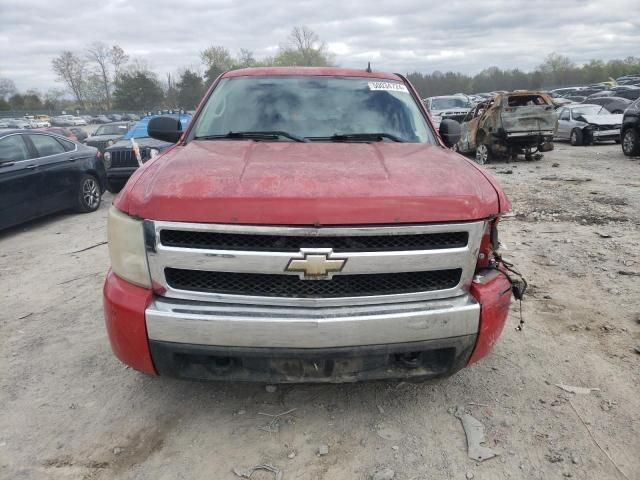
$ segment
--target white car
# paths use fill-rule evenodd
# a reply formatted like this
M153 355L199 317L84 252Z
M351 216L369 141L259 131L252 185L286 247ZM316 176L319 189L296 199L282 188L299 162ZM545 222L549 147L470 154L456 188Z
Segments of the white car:
M9 128L26 129L28 129L33 128L31 124L28 120L20 119L7 119L7 121Z
M429 112L436 128L438 128L442 119L447 118L455 120L461 123L472 108L472 104L470 100L466 95L456 94L457 95L431 97L422 99Z
M70 121L71 121L73 126L86 126L87 124L86 120L83 119L83 118L75 116L73 116Z
M25 121L30 122L28 123L32 126L29 128L47 128L51 126L49 122L48 121L32 118L26 118Z

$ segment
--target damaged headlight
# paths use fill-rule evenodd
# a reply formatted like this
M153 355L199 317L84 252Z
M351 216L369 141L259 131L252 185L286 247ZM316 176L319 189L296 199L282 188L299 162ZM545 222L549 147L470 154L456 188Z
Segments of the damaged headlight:
M149 288L151 287L151 283L146 254L143 227L143 222L127 215L112 206L109 211L107 226L108 247L111 261L111 267L113 272L122 279L139 286Z

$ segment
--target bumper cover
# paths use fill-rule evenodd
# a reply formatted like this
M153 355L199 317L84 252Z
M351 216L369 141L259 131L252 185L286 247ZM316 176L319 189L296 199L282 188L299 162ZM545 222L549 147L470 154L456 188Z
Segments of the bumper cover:
M110 272L106 279L104 291L105 319L113 351L122 362L145 373L195 379L282 382L347 382L378 379L405 378L424 379L453 373L465 365L476 361L488 354L500 335L507 317L511 294L508 279L494 271L491 275L473 283L469 294L451 299L376 306L377 311L370 306L310 308L247 306L171 300L153 296L152 291L132 285Z
M301 349L221 347L150 341L151 353L159 375L198 380L252 381L272 383L344 383L370 380L399 379L423 380L454 373L465 366L475 345L476 334L457 337L399 344L390 344L320 349Z
M121 180L126 182L131 175L136 171L138 167L118 167L114 168L106 169L107 177L110 180Z
M328 348L401 343L474 334L478 331L480 306L470 294L449 299L377 305L315 308L222 304L186 301L156 297L146 310L146 326L150 340L179 343L213 345L223 347L288 348Z

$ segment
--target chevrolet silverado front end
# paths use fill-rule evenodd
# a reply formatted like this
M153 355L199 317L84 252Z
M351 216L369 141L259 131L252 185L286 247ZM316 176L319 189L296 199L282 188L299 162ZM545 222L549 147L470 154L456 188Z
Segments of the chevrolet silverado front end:
M104 286L106 324L114 353L125 363L145 373L195 379L275 382L342 382L394 378L421 379L450 374L486 355L498 338L506 319L511 297L511 283L496 255L498 219L510 206L500 187L483 169L445 147L411 85L401 76L335 68L264 68L227 72L214 84L186 133L171 119L149 124L150 135L178 143L138 170L115 201L109 215L109 244L112 267ZM450 134L451 123L444 121L440 133Z

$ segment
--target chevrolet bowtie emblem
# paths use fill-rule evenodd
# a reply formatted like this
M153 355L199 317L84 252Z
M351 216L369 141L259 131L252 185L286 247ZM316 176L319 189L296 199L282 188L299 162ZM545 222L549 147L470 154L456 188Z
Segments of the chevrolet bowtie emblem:
M333 273L341 271L346 263L347 259L334 258L330 258L331 254L333 253L331 249L301 249L302 258L292 258L286 267L286 271L294 272L298 272L301 279L310 280L324 280L331 279Z

